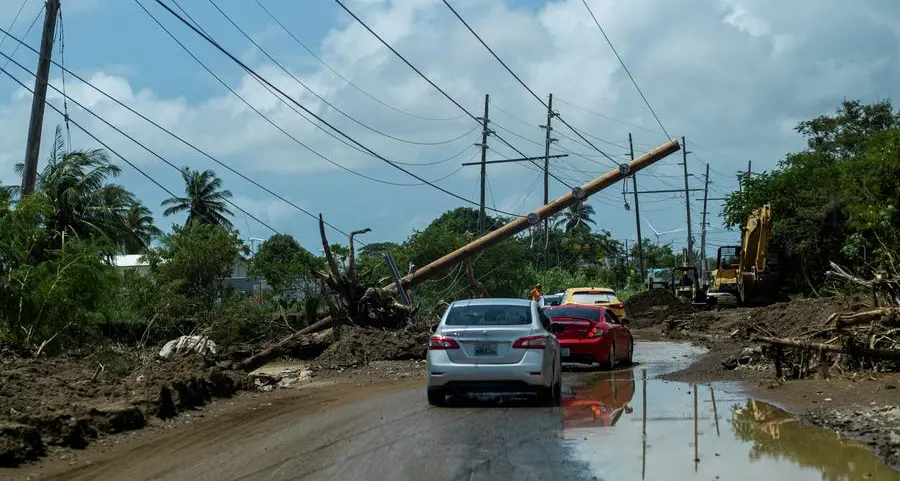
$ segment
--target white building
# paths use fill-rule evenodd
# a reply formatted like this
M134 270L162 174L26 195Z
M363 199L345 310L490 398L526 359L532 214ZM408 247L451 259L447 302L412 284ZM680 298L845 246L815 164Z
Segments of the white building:
M117 255L113 260L113 266L121 273L128 271L135 271L141 275L146 275L150 273L150 266L148 261L139 254L128 254L126 255ZM229 277L234 278L246 278L248 274L249 264L249 259L239 256L232 267L232 271Z

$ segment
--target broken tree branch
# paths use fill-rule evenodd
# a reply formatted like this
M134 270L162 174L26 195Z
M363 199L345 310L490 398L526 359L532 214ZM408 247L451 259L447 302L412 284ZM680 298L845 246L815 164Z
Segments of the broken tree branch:
M872 349L859 347L849 343L846 345L835 345L788 339L775 338L759 336L753 336L752 341L764 342L780 346L795 347L821 352L831 352L850 355L854 357L865 357L883 360L900 360L900 349Z
M900 315L900 308L895 308L883 307L877 309L851 314L838 315L834 317L836 327L839 329L859 325L868 324L874 321L878 321L887 316L896 316Z

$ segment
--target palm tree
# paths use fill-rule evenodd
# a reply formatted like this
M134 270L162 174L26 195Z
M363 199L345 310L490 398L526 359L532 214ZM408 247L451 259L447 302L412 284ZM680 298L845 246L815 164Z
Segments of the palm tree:
M108 179L117 177L122 170L111 162L109 156L104 149L67 151L61 129L57 126L53 149L46 165L37 178L35 193L46 196L53 210L45 224L57 236L65 234L84 238L94 236L106 237L120 245L124 234L124 216L134 199L133 194L119 185L108 183ZM19 163L15 167L20 176L25 166ZM10 192L14 194L19 190L14 188Z
M594 225L595 221L591 217L596 214L593 206L581 202L577 202L568 208L556 222L557 227L562 227L566 233L578 229L590 229L590 225Z
M137 254L149 247L153 238L161 235L162 231L156 227L150 210L138 201L133 201L130 206L124 217L124 227L126 232L131 234L124 239L123 249L126 253L133 254Z
M185 197L173 197L162 202L162 206L168 206L164 212L165 217L171 215L182 212L188 212L187 225L194 221L208 224L219 225L229 230L233 228L232 223L224 215L233 215L226 206L226 200L232 197L232 193L228 190L221 190L222 181L212 170L196 171L184 166L182 170L182 176L185 182Z

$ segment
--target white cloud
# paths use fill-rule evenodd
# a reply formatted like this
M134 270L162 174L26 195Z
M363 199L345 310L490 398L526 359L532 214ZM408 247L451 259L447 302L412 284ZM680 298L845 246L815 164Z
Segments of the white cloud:
M770 0L686 0L666 2L636 0L628 2L590 2L594 11L672 136L687 135L689 148L729 177L713 178L726 191L734 186L731 174L751 158L759 169L772 167L785 151L803 147L788 123L834 110L844 97L869 100L897 94L900 9L895 2L873 2L861 7L836 0L800 0L787 4ZM151 84L134 75L151 67L138 61L124 71L121 65L89 74L89 80L219 158L311 207L340 213L340 225L371 225L381 237L401 238L411 226L460 203L424 188L387 187L354 178L290 140L222 88L215 87L205 99L158 94L172 89L171 85ZM558 173L572 185L588 179L577 171L601 172L623 159L629 130L642 153L665 139L579 0L556 0L538 9L517 8L509 1L457 0L454 6L541 98L553 91L556 107L569 122L594 136L620 145L615 147L588 137L617 160L591 156L593 162L571 155ZM490 113L496 132L528 155L542 155L544 109L489 55L440 2L354 1L351 8L475 115L481 115L483 94L490 93L496 108ZM426 117L459 117L459 110L413 73L358 24L338 10L338 24L320 40L320 55L341 73L388 104ZM275 42L270 24L259 38L309 87L349 114L387 134L419 142L436 142L453 138L475 127L473 120L427 121L401 115L367 98L304 56L287 37ZM349 148L310 124L247 75L231 86L295 138L344 166L384 180L407 183L416 182L380 161ZM363 128L326 106L273 64L255 63L259 72L301 103L380 154L405 162L430 162L447 157L480 139L477 131L449 145L427 146L401 143ZM69 77L68 90L73 97L176 163L224 171ZM0 154L0 182L12 176L8 167L21 159L30 98L16 90L0 108ZM518 205L536 174L520 164L490 165L491 186L501 209L533 210L540 194ZM252 208L282 228L295 221L293 209L261 193L230 177L227 186ZM69 103L72 116L142 166L157 171L165 167ZM621 237L633 236L629 212L623 209L618 185L597 199L608 228ZM681 185L675 159L668 159L641 176L642 189ZM477 167L469 167L440 185L477 200ZM406 167L427 179L441 178L474 152L474 147L462 158L427 167ZM557 121L558 146L575 152L597 154ZM155 41L173 55L184 56L162 33ZM198 76L194 71L170 71L169 83ZM519 156L493 137L488 143L502 155ZM602 118L564 103L569 102L637 127ZM674 201L667 216L682 216L683 209ZM500 128L515 130L537 144L519 139ZM554 197L568 189L551 180ZM260 15L253 6L242 6L247 16ZM379 214L397 205L394 219ZM48 130L59 119L47 111ZM104 45L92 45L93 51L102 58ZM699 174L702 166L692 161L691 167ZM524 124L499 111L508 110ZM59 95L49 96L59 106Z

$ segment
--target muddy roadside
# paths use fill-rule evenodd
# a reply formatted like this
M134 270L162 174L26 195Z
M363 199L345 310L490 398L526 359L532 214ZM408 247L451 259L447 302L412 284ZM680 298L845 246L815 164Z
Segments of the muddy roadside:
M649 339L688 340L709 350L685 369L662 376L666 380L695 383L742 382L751 396L773 403L795 414L804 422L831 429L843 437L866 444L887 464L900 471L900 375L894 365L863 363L842 356L812 357L802 350L781 351L782 367L781 378L776 373L774 348L765 343L754 341L754 333L781 338L804 339L819 337L835 339L825 325L832 314L863 311L870 307L867 301L857 297L800 299L758 308L736 308L707 311L695 311L666 293L638 296L631 301L629 314L639 336Z

